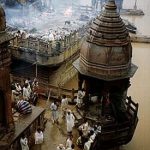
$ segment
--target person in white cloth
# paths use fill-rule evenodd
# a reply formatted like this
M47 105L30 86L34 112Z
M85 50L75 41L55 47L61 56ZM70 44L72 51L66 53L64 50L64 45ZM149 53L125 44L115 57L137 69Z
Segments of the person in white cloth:
M68 134L72 134L72 130L74 126L75 118L71 111L72 110L68 110L67 114L66 115L66 120L67 130Z
M80 108L81 107L83 103L83 99L85 95L85 91L86 90L82 89L83 90L79 89L77 94L77 98L76 103L77 101L77 106Z
M39 128L38 127L35 133L35 144L42 144L43 142L44 136L43 135L43 131Z
M30 92L28 88L28 84L26 82L23 88L23 99L27 101L29 101L30 97Z
M72 137L73 136L69 135L66 141L66 148L71 148L72 144L73 144Z
M63 95L62 97L61 104L62 118L64 118L66 116L66 112L68 105L68 100L66 96L67 95Z
M29 150L28 141L28 140L24 134L23 134L20 140L21 148L21 150Z
M94 141L90 138L87 142L85 142L84 146L84 150L90 150L91 145L93 142Z
M89 130L90 127L87 120L85 120L83 124L78 127L80 128L78 128L81 133L82 131L83 136L86 137L87 137L90 129Z
M56 101L53 101L50 106L50 107L52 114L52 119L53 123L59 124L58 123L58 117L59 119L58 112L58 107L56 103Z

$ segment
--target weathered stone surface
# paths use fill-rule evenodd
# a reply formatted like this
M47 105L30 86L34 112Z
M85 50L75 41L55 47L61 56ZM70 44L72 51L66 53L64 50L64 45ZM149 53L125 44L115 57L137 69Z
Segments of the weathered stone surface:
M114 80L133 76L137 68L136 66L131 63L132 53L132 48L129 34L124 23L120 17L120 16L117 11L116 5L114 0L109 0L106 4L104 9L99 16L97 16L88 30L88 34L85 41L84 42L81 47L81 52L80 54L79 65L77 60L74 64L78 71L82 74L89 76L96 77L100 79L109 80Z

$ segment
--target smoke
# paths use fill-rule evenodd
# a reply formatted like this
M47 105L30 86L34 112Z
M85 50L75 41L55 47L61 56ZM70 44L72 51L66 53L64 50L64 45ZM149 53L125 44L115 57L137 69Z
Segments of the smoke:
M29 35L30 34L37 36L47 36L52 30L56 31L60 30L60 33L64 28L68 28L66 32L66 34L72 30L74 30L87 23L88 22L82 21L80 19L80 15L84 13L78 10L80 5L83 4L82 0L34 0L34 2L30 3L25 3L19 4L18 2L15 6L10 8L6 6L5 8L7 25L13 28L26 31ZM90 0L83 1L85 6L89 5ZM68 20L72 23L66 27L65 22L65 21L69 21ZM89 18L93 17L92 16L92 11L91 14L90 14L86 12L87 15L91 15Z

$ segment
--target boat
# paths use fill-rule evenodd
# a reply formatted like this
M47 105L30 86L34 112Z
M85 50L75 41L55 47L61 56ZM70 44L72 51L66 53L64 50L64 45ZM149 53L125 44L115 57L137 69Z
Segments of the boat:
M137 30L137 27L132 23L125 19L123 19L124 22L128 31L131 33L136 34Z

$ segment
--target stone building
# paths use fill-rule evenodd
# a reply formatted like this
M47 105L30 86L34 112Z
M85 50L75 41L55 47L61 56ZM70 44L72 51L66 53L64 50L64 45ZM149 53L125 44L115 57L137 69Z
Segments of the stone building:
M96 17L88 31L86 39L81 47L79 59L76 60L73 65L78 70L79 78L79 89L84 88L86 93L83 103L84 111L84 117L88 118L94 122L99 122L102 127L102 133L97 138L96 149L109 146L111 147L128 143L131 139L133 135L137 122L138 118L137 117L138 105L133 102L130 97L127 96L127 91L130 86L130 78L133 76L137 69L137 66L132 63L132 47L129 34L119 14L118 15L117 7L114 0L108 0L103 10L100 15ZM97 96L98 98L96 103L91 102L90 96ZM132 109L131 103L135 106ZM109 145L105 144L109 141Z
M15 122L14 119L14 114L12 111L11 90L10 79L10 75L9 73L10 69L9 67L11 63L11 54L8 47L9 45L9 41L13 39L13 36L9 35L10 34L6 32L6 22L5 13L2 7L0 5L0 149L3 150L9 150L11 149L16 150L20 149L20 137L24 134L25 134L29 141L29 146L31 146L34 144L33 135L34 134L36 129L40 126L44 128L44 109L39 107L36 107L32 106L32 113L25 116L19 116Z
M14 125L13 120L11 108L11 99L10 95L11 95L10 83L9 70L9 66L11 62L11 57L10 52L8 49L9 42L13 37L6 32L6 26L5 13L2 7L0 5L0 135L6 132L2 132L5 131L7 132L8 130L9 129L13 128Z

